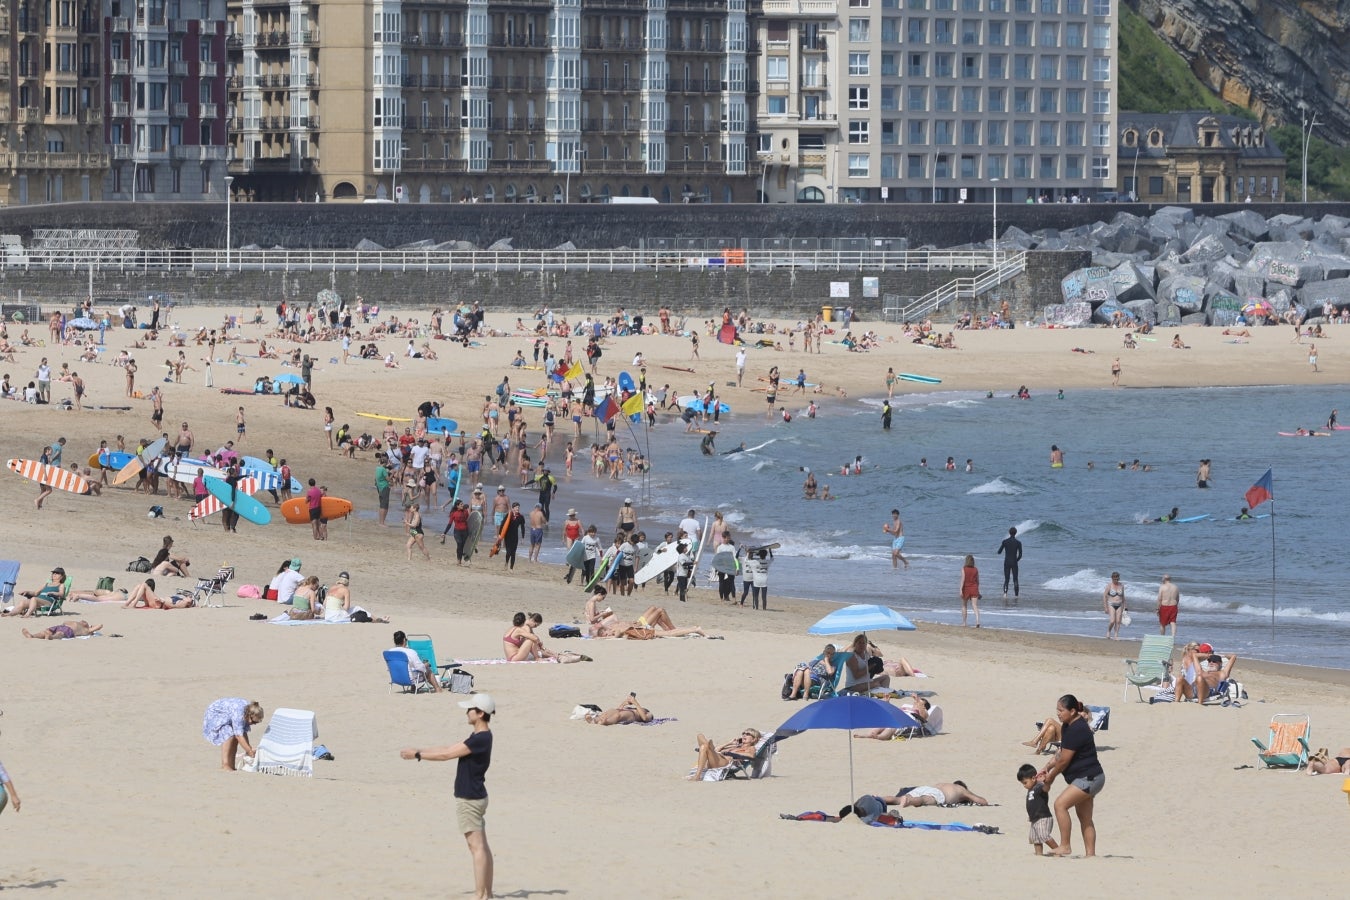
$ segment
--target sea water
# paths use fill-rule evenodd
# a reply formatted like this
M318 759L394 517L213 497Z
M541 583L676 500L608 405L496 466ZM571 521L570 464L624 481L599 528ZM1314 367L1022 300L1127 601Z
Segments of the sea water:
M965 554L974 554L981 578L983 627L1105 637L1102 592L1112 571L1120 571L1133 621L1121 634L1127 642L1158 631L1154 599L1165 572L1181 589L1178 640L1200 639L1241 656L1350 669L1350 554L1340 544L1346 522L1344 470L1350 431L1317 438L1280 438L1276 432L1321 426L1344 397L1342 389L1315 387L1186 388L1035 393L1030 401L966 392L897 392L891 431L880 428L881 396L843 400L824 395L814 420L804 414L810 395L779 395L794 418L766 417L763 394L737 391L725 398L734 411L717 422L717 455L706 457L678 421L663 422L647 433L636 425L623 442L649 453L654 468L646 480L602 481L589 475L584 453L552 508L576 506L606 532L624 493L638 500L641 527L655 544L692 506L703 516L720 509L740 545L779 543L769 575L770 595L888 604L923 620L959 624L961 570ZM1013 525L1024 545L1020 599L1003 603L1000 543ZM1277 500L1254 511L1276 517L1236 521L1246 491L1270 466ZM903 517L909 570L892 570L889 537L881 530L895 507ZM804 466L838 498L825 502L803 500ZM1175 506L1183 517L1208 514L1200 523L1161 524L1154 521ZM1197 489L1195 474L1201 458L1213 461L1209 489ZM864 474L842 476L839 470L861 454ZM1065 451L1065 468L1049 468L1051 444ZM707 585L705 556L698 583ZM744 442L745 452L725 454Z

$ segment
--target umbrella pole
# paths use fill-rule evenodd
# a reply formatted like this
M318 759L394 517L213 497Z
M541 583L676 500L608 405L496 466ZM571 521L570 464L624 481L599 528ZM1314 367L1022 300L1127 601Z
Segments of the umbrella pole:
M849 802L851 806L856 796L854 784L854 767L852 745L853 739L851 729L846 729L845 734L849 749L850 773L850 785Z

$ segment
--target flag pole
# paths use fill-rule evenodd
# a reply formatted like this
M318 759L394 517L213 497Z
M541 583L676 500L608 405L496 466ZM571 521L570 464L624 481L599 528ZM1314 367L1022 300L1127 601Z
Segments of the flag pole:
M1271 514L1270 518L1271 524L1271 628L1270 641L1273 649L1275 641L1276 588L1276 556L1275 525L1276 513L1273 486L1273 465L1270 469L1271 475Z

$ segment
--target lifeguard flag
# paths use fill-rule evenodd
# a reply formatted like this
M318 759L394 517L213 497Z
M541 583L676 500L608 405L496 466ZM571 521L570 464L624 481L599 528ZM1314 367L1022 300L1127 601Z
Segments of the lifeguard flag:
M643 394L639 393L635 393L625 400L621 407L623 414L627 416L631 416L641 414L645 408L645 402Z
M607 422L619 412L620 407L611 396L606 396L603 401L595 407L593 415L602 421Z
M1273 490L1273 472L1269 468L1266 473L1250 488L1245 492L1245 498L1250 509L1254 509L1264 502L1274 499Z
M564 378L567 380L573 380L582 376L584 372L582 365L578 362L574 362L572 366L565 371Z

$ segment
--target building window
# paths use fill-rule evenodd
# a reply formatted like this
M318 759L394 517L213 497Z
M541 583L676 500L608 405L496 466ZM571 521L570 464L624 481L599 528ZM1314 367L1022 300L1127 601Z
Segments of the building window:
M1006 22L1000 21L992 21L987 24L987 32L988 36L987 41L988 46L1006 46Z
M906 156L906 177L913 179L922 179L924 176L924 156L920 154L910 154Z
M1162 176L1149 176L1148 181L1148 191L1149 195L1154 196L1162 195L1164 188L1164 180Z
M1037 145L1043 147L1053 147L1058 146L1058 123L1042 121L1038 127Z
M848 127L848 143L853 144L865 144L869 143L869 128L870 124L868 120L855 120L849 120Z
M787 111L787 97L780 95L769 95L767 98L767 113L770 115L785 115Z
M922 86L918 86L910 85L907 90L906 110L918 112L927 110L927 88Z
M1083 169L1083 157L1080 155L1067 155L1065 158L1065 179L1082 179L1084 174Z
M1099 180L1109 178L1110 172L1110 156L1092 156L1092 165L1091 178Z
M960 174L963 179L974 179L978 178L978 157L973 155L963 155L960 159Z
M856 154L850 153L848 156L848 176L855 178L865 178L869 176L870 158L867 154Z
M1031 177L1031 157L1028 155L1015 155L1013 158L1013 166L1012 177L1025 179Z
M990 146L1002 146L1006 145L1006 122L995 120L991 120L986 123L986 144Z
M1040 80L1045 81L1053 81L1058 79L1059 60L1058 56L1050 55L1045 55L1040 58Z
M1018 22L1014 24L1014 45L1018 47L1032 47L1032 24L1028 22Z
M1006 78L1006 56L999 54L988 55L987 61L988 71L988 78L1000 80Z
M865 43L870 40L870 19L864 18L851 18L849 21L849 41Z
M980 123L977 121L963 120L961 124L961 144L971 146L979 145L980 141Z
M1065 0L1065 10L1068 15L1083 15L1085 8L1085 0Z
M869 90L868 86L851 85L848 90L848 108L852 110L866 110L870 108L869 95Z
M1002 179L1004 176L1004 170L1005 160L1003 156L997 155L991 155L986 158L986 177L991 179L996 178ZM997 190L997 185L994 189Z
M912 119L907 121L907 139L906 143L910 145L923 145L927 144L927 122L924 120L914 120Z
M1081 56L1070 56L1066 58L1064 75L1066 80L1071 81L1080 81L1085 80L1085 59Z
M884 146L891 146L898 145L899 141L899 123L894 120L884 120L881 124L881 144Z
M1043 114L1056 114L1058 111L1058 91L1050 88L1041 88L1039 98L1038 111Z
M907 43L912 44L926 44L927 23L927 19L915 18L912 17L907 20Z
M1107 50L1111 49L1111 26L1108 24L1093 24L1092 45L1094 49L1103 50Z
M1032 123L1028 121L1016 121L1013 127L1013 142L1014 146L1031 146Z
M934 111L938 111L949 112L953 111L953 102L954 92L952 87L948 86L939 86L934 88Z
M1014 59L1014 78L1018 80L1030 80L1032 77L1033 65L1033 57L1028 54L1017 54Z
M779 56L771 56L766 58L766 80L772 82L785 82L789 80L789 72L788 74L789 61L787 57Z
M771 153L773 150L773 137L772 133L762 133L758 135L757 150L758 153Z
M1108 115L1111 111L1111 92L1108 90L1093 90L1093 107L1092 111L1094 115Z
M1083 122L1066 122L1064 125L1064 146L1080 147L1085 146L1085 128Z
M1093 80L1097 82L1109 82L1111 78L1110 66L1111 62L1111 58L1094 57L1092 61L1093 65Z
M1033 88L1014 88L1013 101L1013 112L1018 113L1031 113L1031 99L1033 92Z
M934 44L947 45L953 44L953 21L946 19L939 19L934 21Z
M1093 123L1093 147L1107 147L1111 146L1111 140L1110 127L1109 123Z
M1076 114L1082 114L1084 111L1084 91L1080 89L1070 89L1065 91L1065 98L1064 109L1065 113Z
M927 54L915 52L908 54L907 72L910 77L924 77L926 68L926 58Z
M980 112L980 107L979 99L980 97L980 89L976 87L961 87L961 112Z
M848 57L849 61L849 76L868 76L870 73L869 54L866 52L850 52Z
M1065 23L1065 33L1063 46L1071 48L1082 48L1084 45L1084 28L1082 23L1072 23Z
M899 88L894 86L883 86L881 89L881 110L894 111L899 109Z
M964 12L980 12L980 0L962 0L961 5L961 10Z
M1058 39L1058 28L1056 23L1046 22L1042 22L1040 26L1037 46L1043 48L1054 48L1059 46Z
M1039 156L1038 178L1048 180L1057 178L1058 168L1058 156L1051 154L1044 154Z
M1006 111L1006 88L989 88L987 97L988 103L988 111L1001 113Z
M851 8L870 8L870 0L849 0L848 5Z
M1038 6L1039 12L1043 15L1054 15L1058 14L1058 0L1039 0Z
M936 120L934 123L934 145L954 145L954 123L949 120Z
M881 169L880 174L883 179L899 179L899 157L895 154L883 154L881 157Z
M963 21L961 26L962 34L961 42L963 46L978 46L980 43L980 23L977 21Z
M966 79L976 79L980 77L979 55L975 54L962 54L962 77Z
M1093 16L1098 17L1108 17L1112 14L1110 0L1093 0L1092 4Z
M939 78L950 78L953 74L953 54L949 53L934 53L934 77Z

